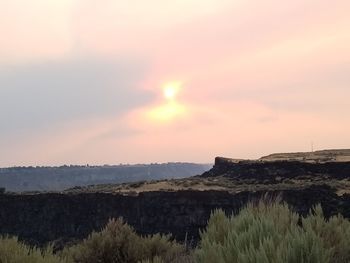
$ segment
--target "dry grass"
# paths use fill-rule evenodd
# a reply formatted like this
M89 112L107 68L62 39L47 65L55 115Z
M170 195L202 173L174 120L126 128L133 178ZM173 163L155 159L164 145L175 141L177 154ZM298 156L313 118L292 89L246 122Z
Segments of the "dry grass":
M192 191L207 191L211 190L218 191L227 191L231 193L236 193L244 191L257 191L299 189L305 188L314 185L322 185L326 184L337 190L336 193L340 196L344 194L350 193L350 180L348 179L341 180L327 179L309 176L302 177L297 179L275 178L269 181L260 182L257 180L251 179L245 180L239 179L233 179L221 176L221 177L204 178L200 177L195 177L183 179L166 180L132 183L127 183L115 185L101 185L77 188L67 191L70 193L95 193L95 192L116 194L129 195L137 195L142 192L150 192L159 191L170 192L191 190Z

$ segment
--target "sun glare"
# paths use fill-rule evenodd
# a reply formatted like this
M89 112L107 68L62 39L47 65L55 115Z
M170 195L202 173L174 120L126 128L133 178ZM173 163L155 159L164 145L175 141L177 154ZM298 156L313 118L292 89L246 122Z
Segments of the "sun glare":
M166 99L170 100L174 100L179 91L181 87L181 83L177 82L168 82L170 83L166 83L163 87L163 94Z
M178 117L183 116L186 112L186 107L177 100L177 96L182 88L182 83L174 81L166 83L162 86L163 95L165 100L164 103L149 110L148 115L153 121L160 122L167 122L172 121Z
M155 120L163 122L167 122L172 120L177 117L185 113L185 107L182 105L175 102L170 102L168 103L152 109L149 113L151 118Z

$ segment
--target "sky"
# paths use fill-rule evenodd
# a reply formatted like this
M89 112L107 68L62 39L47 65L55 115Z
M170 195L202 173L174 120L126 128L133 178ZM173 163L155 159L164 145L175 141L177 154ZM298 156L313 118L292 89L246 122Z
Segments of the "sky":
M311 143L316 149L350 148L350 1L346 0L264 0L130 0L126 1L114 0L0 0L0 166L143 163L178 161L211 163L215 156L238 158L255 158L275 152L311 151Z

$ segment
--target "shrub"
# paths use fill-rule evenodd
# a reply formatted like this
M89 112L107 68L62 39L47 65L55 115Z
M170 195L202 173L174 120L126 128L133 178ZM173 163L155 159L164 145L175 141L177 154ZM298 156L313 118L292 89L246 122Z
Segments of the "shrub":
M122 219L113 220L113 218L101 232L94 232L86 239L79 244L65 250L62 254L67 261L79 263L88 263L92 262L109 263L136 263L145 260L149 260L165 262L171 262L184 251L184 247L171 240L169 236L163 236L158 234L153 236L141 237L136 234L132 227L124 223Z
M259 204L249 204L236 216L227 217L221 210L217 210L212 213L205 231L201 233L201 240L198 248L195 253L196 261L202 263L211 262L224 263L228 262L251 263L260 263L299 262L310 263L335 262L339 263L344 262L350 262L350 222L340 216L332 217L328 221L324 219L320 206L316 207L314 213L306 218L302 218L300 223L299 216L288 208L287 205L276 202L269 203L261 201Z
M308 232L313 232L323 240L324 244L327 249L332 250L332 258L331 262L350 262L350 221L339 215L331 217L329 220L325 220L322 209L320 204L313 209L312 214L307 217L302 219L302 225Z
M144 250L144 256L141 258L152 258L157 257L163 260L163 262L174 262L179 257L185 254L185 247L173 241L170 241L171 236L163 236L159 234L154 235L146 237L141 239L142 244L143 242Z
M69 261L82 263L85 262L99 262L103 263L116 262L136 262L140 257L140 244L137 236L134 232L131 227L123 223L123 221L118 219L119 220L111 220L101 232L94 232L86 239L80 243L64 251L62 256L67 257Z
M52 247L45 248L47 249L42 250L28 246L21 242L19 242L17 238L13 237L0 237L0 262L3 263L59 263L63 263L63 261L52 253Z
M170 261L164 260L160 257L158 256L154 257L152 260L146 259L148 260L144 260L140 263L165 263L169 262L174 263L195 263L194 258L192 254L187 254L188 253L184 254L179 254L174 258Z

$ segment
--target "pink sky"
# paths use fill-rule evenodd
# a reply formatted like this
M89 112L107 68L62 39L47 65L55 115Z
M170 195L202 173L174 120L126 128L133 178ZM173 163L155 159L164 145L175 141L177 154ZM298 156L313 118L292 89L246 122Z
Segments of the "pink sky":
M316 149L337 148L350 148L350 2L346 0L325 1L321 0L267 1L220 0L137 1L49 0L0 0L0 138L0 166L33 165L143 163L173 161L212 162L217 155L238 158L254 158L274 152L309 151L312 141ZM178 83L177 93L171 98L164 98L164 88L172 83Z

